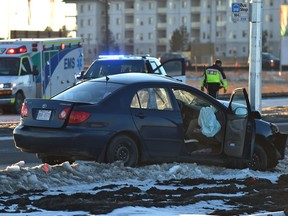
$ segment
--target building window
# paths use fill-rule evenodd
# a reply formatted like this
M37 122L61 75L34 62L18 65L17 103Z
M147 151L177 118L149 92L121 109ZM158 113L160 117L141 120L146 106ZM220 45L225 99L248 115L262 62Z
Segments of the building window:
M82 3L80 6L80 12L83 13L84 13L84 5Z
M269 4L272 8L273 6L273 0L270 0L270 4ZM275 1L276 0L274 0L274 1Z
M242 37L245 38L247 34L245 29L244 31L243 29L242 33Z
M90 3L88 6L88 11L91 11L92 9L92 5Z
M84 20L82 18L80 21L80 27L84 27Z
M202 37L204 39L206 39L206 33L204 31Z
M153 2L149 2L149 7L148 5L149 9L153 9L154 7Z
M182 20L182 25L185 25L187 22L187 20L186 16L184 16L180 19Z
M209 23L210 25L210 17L207 17L206 21L208 25Z
M121 35L122 34L118 33L116 35L116 40L120 40L121 39Z
M153 17L149 17L148 22L149 24L153 24Z
M216 4L218 5L216 6L221 6L222 4L222 0L217 0Z
M116 3L116 9L118 12L121 8L120 4L118 3Z
M176 25L176 17L173 17L173 22L172 20L173 23L171 24Z
M242 53L246 53L246 47L244 45L242 48Z
M90 19L88 19L88 26L91 26L92 24L92 20Z
M140 33L140 38L139 38L142 42L144 38L143 37L143 33Z
M148 35L148 37L150 40L153 39L153 33L149 32Z
M116 25L121 25L121 20L122 19L118 18L116 20Z
M182 1L182 8L186 8L187 6L187 1L185 0L186 1Z
M270 31L270 35L269 33L271 39L272 37L273 39L273 31Z
M89 43L90 45L90 41L92 40L92 38L91 34L88 34L86 40L88 45Z
M233 34L233 39L236 39L237 37L237 35L235 34Z

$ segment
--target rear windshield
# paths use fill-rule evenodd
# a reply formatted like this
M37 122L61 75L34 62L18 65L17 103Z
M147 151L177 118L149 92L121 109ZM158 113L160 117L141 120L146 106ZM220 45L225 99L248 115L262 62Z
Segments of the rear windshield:
M109 75L132 72L145 72L145 66L144 61L140 60L97 60L92 64L84 75L84 79L91 79Z
M97 103L99 102L115 91L121 88L124 85L108 82L97 82L93 81L91 82L85 82L75 86L51 98L53 100L61 100L65 101L82 102Z

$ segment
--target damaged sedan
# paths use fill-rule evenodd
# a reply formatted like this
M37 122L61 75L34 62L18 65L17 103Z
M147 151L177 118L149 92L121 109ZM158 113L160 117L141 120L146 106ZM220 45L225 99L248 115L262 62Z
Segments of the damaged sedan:
M287 134L282 134L276 125L262 120L259 112L251 110L247 93L245 88L236 89L232 94L229 102L219 101L198 89L171 78L153 74L137 73L129 73L102 77L82 83L60 93L49 99L26 99L22 107L20 124L15 128L13 134L16 147L25 152L35 153L45 163L54 164L66 161L72 162L76 160L90 160L102 163L112 163L116 161L122 161L125 166L139 166L144 164L178 162L195 162L199 164L208 164L239 168L247 167L256 170L266 170L274 168L284 156L287 138Z

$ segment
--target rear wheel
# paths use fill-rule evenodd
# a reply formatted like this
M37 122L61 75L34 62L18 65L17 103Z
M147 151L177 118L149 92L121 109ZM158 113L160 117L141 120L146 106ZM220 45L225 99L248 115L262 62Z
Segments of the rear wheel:
M124 166L136 167L138 160L138 149L136 144L134 140L128 136L122 135L114 138L109 145L107 152L107 159L109 163L112 163L116 161L122 161L124 164Z
M16 114L20 114L21 112L22 105L24 101L25 98L23 94L19 92L18 92L15 97L14 110L14 111Z
M253 155L251 159L248 163L248 168L249 168L253 170L267 170L268 166L268 159L267 154L264 148L258 144L256 143L255 142L255 146Z

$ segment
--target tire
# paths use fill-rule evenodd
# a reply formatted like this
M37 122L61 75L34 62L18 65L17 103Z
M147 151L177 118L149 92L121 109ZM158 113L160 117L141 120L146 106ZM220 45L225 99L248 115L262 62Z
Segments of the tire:
M63 163L63 162L67 161L71 164L75 162L66 158L61 158L53 156L47 156L42 158L41 157L42 163L46 163L50 165L54 165Z
M15 114L20 114L21 112L22 105L24 101L25 98L23 94L19 92L17 93L16 93L14 106L14 110Z
M134 140L128 136L122 135L114 138L110 143L107 152L107 161L108 163L112 163L116 161L121 161L125 164L123 165L126 166L134 167L137 165L138 161L138 148Z
M263 171L267 170L268 166L268 159L267 154L263 147L256 143L255 142L255 146L253 155L251 159L248 163L248 168L254 170L259 170Z

